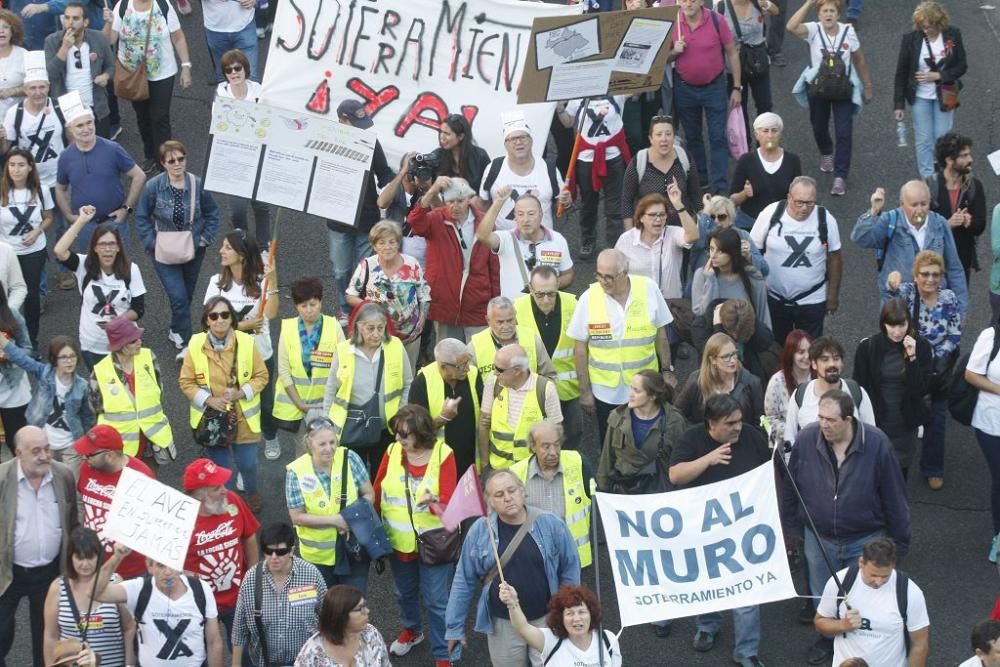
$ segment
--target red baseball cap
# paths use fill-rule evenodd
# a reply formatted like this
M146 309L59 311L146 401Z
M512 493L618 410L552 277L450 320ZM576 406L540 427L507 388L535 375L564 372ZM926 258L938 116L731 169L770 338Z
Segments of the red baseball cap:
M123 440L119 432L110 425L98 424L93 427L73 443L73 447L79 455L86 457L101 451L112 450L123 451Z
M224 485L232 475L229 469L219 466L209 459L205 458L198 458L186 467L183 477L183 486L186 491L192 491L200 488Z

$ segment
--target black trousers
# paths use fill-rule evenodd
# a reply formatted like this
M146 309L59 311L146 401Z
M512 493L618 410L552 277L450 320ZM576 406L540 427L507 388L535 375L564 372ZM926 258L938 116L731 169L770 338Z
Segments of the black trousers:
M45 249L25 255L18 255L18 260L23 276L28 288L28 292L24 304L25 317L32 346L36 351L38 347L38 332L39 334L41 284L43 271L48 257Z
M0 598L0 667L7 667L6 657L10 650L14 641L16 611L21 599L27 597L29 601L29 612L32 647L33 667L43 667L43 614L45 598L52 582L59 574L59 558L49 564L35 568L24 568L13 564L13 579L10 585ZM20 667L25 663L20 659L16 664Z
M149 99L142 101L133 101L132 105L135 112L138 128L142 139L144 158L157 160L159 146L164 142L172 138L170 111L175 75L163 80L149 82Z

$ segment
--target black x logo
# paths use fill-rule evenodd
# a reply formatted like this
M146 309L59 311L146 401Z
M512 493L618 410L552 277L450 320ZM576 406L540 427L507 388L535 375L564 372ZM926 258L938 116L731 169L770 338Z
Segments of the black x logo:
M586 110L586 114L592 123L588 131L588 137L607 136L611 134L607 126L604 121L604 117L599 115L595 111L588 107Z
M114 310L113 309L112 303L119 293L120 290L115 289L110 291L107 296L100 287L92 284L91 288L97 302L92 310L93 314L100 315L104 309Z
M54 150L50 146L52 138L56 130L48 130L48 131L27 137L30 143L29 150L34 150L34 159L36 164L50 160L58 157Z
M190 648L181 640L186 629L190 623L190 619L186 619L179 622L175 627L171 627L165 620L157 619L154 622L157 628L165 638L164 645L158 653L156 657L162 660L173 660L179 657L192 657L194 654Z
M814 237L804 237L801 241L797 241L795 237L789 236L783 237L791 250L789 257L781 265L787 268L794 268L803 267L810 268L812 265L806 255L806 249Z
M520 196L516 189L512 189L510 196L511 203L517 204L516 203ZM513 205L506 217L506 219L511 221L515 220L515 211Z
M26 207L23 212L17 205L8 207L9 212L14 216L17 221L10 233L11 236L20 236L31 232L34 228L30 223L30 219L37 207L33 205Z
M242 322L254 307L252 304L244 307L236 311L237 313L237 322Z

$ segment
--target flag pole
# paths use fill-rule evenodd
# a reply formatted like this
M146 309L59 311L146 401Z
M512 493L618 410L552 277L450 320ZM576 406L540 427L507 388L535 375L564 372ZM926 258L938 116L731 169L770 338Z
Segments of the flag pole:
M485 517L487 528L489 533L491 545L496 561L497 570L501 583L507 584L502 569L500 555L499 556L497 541L491 526L488 515Z
M590 528L591 536L591 548L595 579L595 593L600 604L601 597L600 574L598 546L597 524L598 504L595 497L597 490L596 479L590 478L591 520L591 524ZM603 618L601 623L598 627L599 638L598 636L599 662L600 667L604 667L605 663L604 644L604 637Z
M275 218L272 227L272 236L268 251L268 266L273 267L276 260L276 248L278 236L278 229L281 217L282 207L277 207L275 214ZM264 318L264 312L268 298L269 276L266 276L264 282L262 290L260 306L260 315Z
M570 161L567 170L566 181L561 192L566 192L569 188L569 184L572 180L575 172L575 166L580 149L583 122L586 115L586 109L589 105L589 97L582 99L579 114L579 123L574 123L575 133L575 138ZM565 208L560 201L557 206L556 217L562 217Z

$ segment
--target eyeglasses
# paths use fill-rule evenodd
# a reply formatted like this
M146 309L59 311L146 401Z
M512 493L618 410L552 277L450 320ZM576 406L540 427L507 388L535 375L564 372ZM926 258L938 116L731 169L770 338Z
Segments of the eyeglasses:
M531 139L530 135L514 135L516 136L507 137L504 141L508 143L526 143Z
M722 222L727 221L729 217L727 213L722 213L718 214L709 214L711 219L717 222Z
M558 295L557 291L536 291L532 293L536 298L541 299L555 299Z
M667 212L659 212L657 213L644 213L643 217L652 219L657 220L663 220L667 218Z
M813 208L816 204L816 200L797 200L797 199L790 202L797 207L804 208Z
M83 69L82 58L82 53L81 49L78 49L74 52L75 66L76 69Z
M738 358L738 353L736 351L722 355L717 355L716 358L726 362L730 362Z
M399 429L396 430L396 435L400 438L404 439L409 437L414 433L411 431L406 431Z
M525 265L529 272L533 270L537 264L538 260L537 255L537 244L529 244L529 257L525 261Z
M508 368L502 368L498 366L494 365L494 372L498 375L502 374L511 369Z
M101 241L96 243L95 242L95 247L100 248L117 248L119 244L115 241Z
M455 369L461 372L466 372L470 370L470 364L467 362L461 365L448 362L440 362L442 366L447 366Z
M228 321L231 315L229 311L222 311L218 312L212 312L208 314L208 318L212 321L216 321L220 319Z
M88 460L102 455L107 453L111 450L100 450L86 455L84 458Z
M186 162L186 157L187 156L183 155L178 157L165 160L166 164L171 165L182 163Z
M595 272L595 276L598 281L605 282L611 282L620 276L624 274L624 272L622 272L611 274L603 274L599 272Z
M278 547L266 547L266 546L262 548L262 552L267 556L273 556L271 555L282 557L288 555L291 551L291 547L276 548Z
M74 361L77 359L77 355L73 354L66 355L59 355L56 357L57 361Z
M928 279L939 279L943 276L941 272L931 271L919 271L917 275L921 278Z
M224 72L227 74L231 73L242 72L244 68L239 63L235 65L231 65L224 68Z

